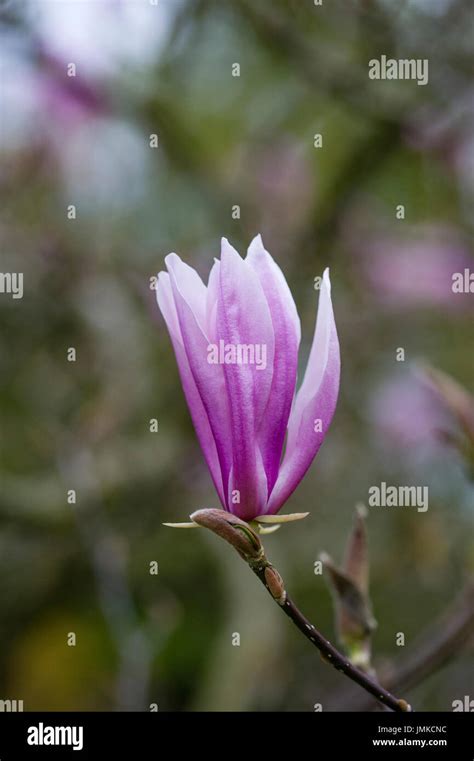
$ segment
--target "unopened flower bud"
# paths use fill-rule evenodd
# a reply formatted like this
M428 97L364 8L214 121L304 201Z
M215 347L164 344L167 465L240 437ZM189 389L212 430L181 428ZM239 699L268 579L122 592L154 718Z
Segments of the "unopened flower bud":
M193 513L190 517L192 521L199 525L209 529L224 539L234 547L246 561L255 560L263 557L263 547L259 538L250 526L238 517L226 511L212 508L199 510Z

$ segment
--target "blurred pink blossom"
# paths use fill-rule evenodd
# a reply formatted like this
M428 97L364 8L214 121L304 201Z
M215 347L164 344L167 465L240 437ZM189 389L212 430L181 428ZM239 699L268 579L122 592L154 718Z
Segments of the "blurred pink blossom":
M417 150L434 153L457 178L461 194L468 199L474 191L474 94L471 87L464 94L455 94L442 110L434 109L432 103L417 109L406 132L407 143Z
M72 128L87 119L104 113L107 108L107 99L103 88L91 79L87 79L83 74L76 72L75 76L67 76L67 62L59 59L44 51L40 57L40 65L37 70L37 85L44 114L52 122L57 121L62 127Z
M433 306L441 306L448 309L457 310L473 309L473 295L468 293L457 293L453 291L453 275L474 269L474 260L467 247L454 232L445 228L432 227L420 232L410 240L399 241L393 238L378 238L369 243L363 255L363 267L365 276L370 288L378 299L386 305L397 308Z
M450 419L434 390L413 371L408 371L402 375L392 376L382 382L380 386L374 390L369 405L369 415L377 435L387 447L400 450L408 447L412 453L415 448L421 448L417 451L427 454L442 446L442 433L450 424Z

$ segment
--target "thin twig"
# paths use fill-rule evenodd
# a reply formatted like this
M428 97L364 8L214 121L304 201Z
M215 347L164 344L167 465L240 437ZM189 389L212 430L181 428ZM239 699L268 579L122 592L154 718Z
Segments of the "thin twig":
M286 614L303 634L319 651L323 659L371 694L379 701L392 710L398 712L405 712L411 708L405 701L397 698L375 681L370 678L367 674L356 667L334 646L329 642L303 614L283 589L284 602L277 601ZM254 567L250 566L256 575L268 590L272 597L276 599L268 582L268 569L278 573L264 557L260 566Z
M397 698L362 671L357 668L322 635L316 628L302 613L288 596L282 579L279 573L266 558L263 546L259 538L249 525L235 516L222 510L210 509L198 511L191 516L192 521L211 530L229 542L246 562L266 588L276 602L304 635L319 651L323 659L360 686L388 708L396 712L406 712L412 710L407 702Z

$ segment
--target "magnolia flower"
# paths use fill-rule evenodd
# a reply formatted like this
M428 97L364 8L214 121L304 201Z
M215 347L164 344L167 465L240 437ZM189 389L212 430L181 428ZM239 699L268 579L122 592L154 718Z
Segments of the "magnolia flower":
M246 521L265 515L276 514L302 479L322 444L334 412L338 394L340 367L339 347L331 300L328 270L324 271L314 338L302 384L295 396L300 335L300 322L292 296L283 274L263 245L261 236L252 241L245 259L223 238L220 260L215 260L206 288L198 274L173 252L164 259L169 273L159 272L156 290L158 304L166 322L175 352L183 388L198 437L223 508Z

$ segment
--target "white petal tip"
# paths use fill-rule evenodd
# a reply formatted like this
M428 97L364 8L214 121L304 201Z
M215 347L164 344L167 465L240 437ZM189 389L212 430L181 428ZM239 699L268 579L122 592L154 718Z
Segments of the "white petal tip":
M234 254L235 250L231 244L229 242L227 238L223 237L221 239L221 258L225 255Z
M221 238L221 261L222 263L225 259L237 261L238 260L243 261L239 253L229 242L226 238Z
M174 252L170 252L165 258L164 260L168 270L173 267L174 264L181 261L180 257Z
M252 240L248 248L247 252L247 256L258 256L264 255L268 253L264 247L263 240L261 234L257 234Z

